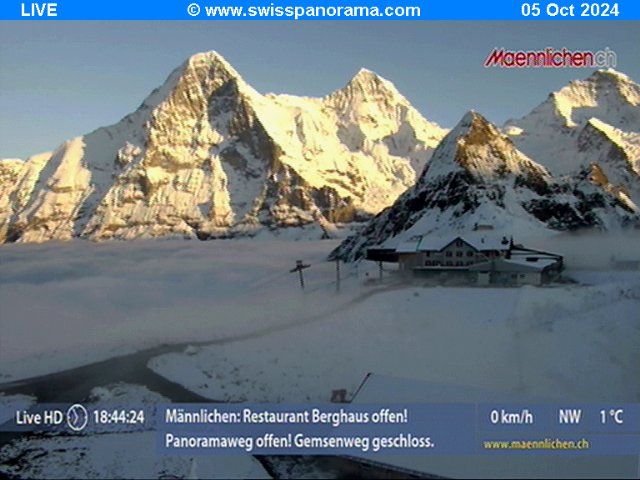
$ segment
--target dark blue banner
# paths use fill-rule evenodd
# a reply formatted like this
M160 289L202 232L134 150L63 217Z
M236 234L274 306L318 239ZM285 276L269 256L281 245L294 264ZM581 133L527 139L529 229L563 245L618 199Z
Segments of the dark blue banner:
M590 1L524 1L502 0L486 2L473 1L417 0L243 0L177 0L161 1L141 0L133 1L113 0L109 2L90 2L79 0L58 0L47 2L36 2L4 0L0 4L0 20L379 20L591 20L640 20L640 2L633 0L625 0L614 2Z
M158 453L170 455L227 455L231 454L274 455L349 455L375 458L379 454L423 455L532 454L571 455L640 455L640 404L530 404L331 404L301 405L279 404L189 404L125 405L105 404L39 404L29 408L7 405L12 418L0 427L4 431L85 435L156 430Z

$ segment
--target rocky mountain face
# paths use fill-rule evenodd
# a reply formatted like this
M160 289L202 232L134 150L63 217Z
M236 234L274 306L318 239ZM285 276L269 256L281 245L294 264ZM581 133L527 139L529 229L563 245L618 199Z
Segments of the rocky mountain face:
M97 240L176 236L204 238L229 237L310 225L327 234L337 224L373 218L360 233L347 239L334 254L350 260L362 254L368 245L390 245L414 234L467 229L487 223L509 235L586 228L617 229L637 223L640 201L640 87L625 75L607 69L553 93L529 114L498 129L479 114L470 111L450 133L423 118L390 82L363 68L342 88L321 99L258 93L216 52L196 54L178 68L135 111L116 124L65 142L54 151L24 159L0 159L0 241L36 242L81 237Z
M553 160L545 157L546 165L534 160L518 149L511 138L476 112L469 112L438 146L415 186L400 196L396 202L373 219L359 233L348 238L333 252L332 256L352 260L362 256L368 246L380 245L391 248L415 235L471 231L476 225L492 225L496 232L519 238L542 231L569 230L584 228L617 228L630 225L638 219L638 209L617 191L598 169L613 168L625 171L627 158L599 133L597 120L590 118L580 130L582 139L573 150L574 154L581 154L601 161L603 166L578 164L576 170L565 174L553 173ZM637 186L640 182L630 174L623 178ZM615 177L616 182L624 177Z
M328 232L334 224L366 219L393 203L399 195L414 184L417 176L447 131L424 119L390 83L370 71L361 70L345 87L321 99L257 93L217 52L196 54L173 72L135 111L116 124L67 141L53 151L22 160L12 159L0 160L0 241L38 242L82 237L97 240L176 236L208 238L252 235L260 231L313 224Z
M505 131L521 151L547 167L556 175L567 175L575 177L590 177L593 183L633 209L640 205L640 86L624 74L611 70L601 70L586 79L572 82L560 90L549 95L548 99L521 119L508 122Z

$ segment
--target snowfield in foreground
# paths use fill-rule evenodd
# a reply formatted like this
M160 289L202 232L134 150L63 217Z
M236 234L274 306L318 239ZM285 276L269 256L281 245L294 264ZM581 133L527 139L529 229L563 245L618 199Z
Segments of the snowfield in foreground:
M332 389L344 388L353 395L366 373L373 372L448 384L471 385L525 397L590 401L639 401L640 397L637 367L640 363L640 279L618 275L615 282L585 286L567 286L552 288L488 289L456 288L405 288L380 293L321 322L243 341L166 354L152 360L149 365L153 370L199 394L219 401L329 401ZM598 275L592 275L590 280L603 279Z
M341 292L335 293L335 264L324 260L337 241L242 240L206 242L167 241L94 244L82 241L59 245L13 245L1 247L0 293L1 321L0 376L7 380L49 373L164 344L180 344L173 353L158 354L149 361L150 369L202 396L221 401L328 401L333 389L346 389L350 397L368 372L465 387L477 387L522 398L571 399L584 402L597 401L635 402L640 400L637 368L640 363L640 275L636 272L617 272L607 269L612 251L629 258L637 254L638 238L568 237L535 246L567 253L568 274L578 282L542 288L472 288L426 287L418 281L406 285L395 272L385 271L382 283L377 278L376 264L342 265ZM267 472L253 457L156 457L154 431L106 433L90 428L85 435L52 434L16 440L0 449L0 475L52 478L133 477L267 478ZM83 401L95 404L167 402L168 397L142 385L98 384ZM288 272L298 258L312 265L305 271L306 291L300 291L297 275ZM35 398L23 395L0 396L0 405L35 402Z
M581 283L542 288L497 289L434 287L401 284L394 274L386 272L384 283L377 282L376 265L342 266L342 292L335 294L335 264L324 260L336 242L253 241L247 240L200 242L170 241L94 244L82 241L59 245L9 245L0 249L3 267L0 273L1 332L0 372L6 380L45 374L161 344L194 344L189 348L153 358L148 365L158 373L203 396L217 400L328 400L333 389L345 388L352 394L368 371L437 382L469 385L539 397L632 401L640 400L637 367L640 363L640 275L636 272L593 271L585 269L623 249L623 241L609 237L585 238L561 238L543 248L572 254L567 256L568 273ZM298 258L313 266L305 271L306 291L300 291L297 275L288 272ZM638 248L637 238L630 239L628 255Z

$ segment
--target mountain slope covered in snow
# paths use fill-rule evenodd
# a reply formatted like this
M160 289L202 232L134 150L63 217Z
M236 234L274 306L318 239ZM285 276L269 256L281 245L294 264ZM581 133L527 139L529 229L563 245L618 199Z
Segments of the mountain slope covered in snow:
M352 260L364 254L366 247L377 245L392 248L415 235L449 235L453 232L468 232L478 225L492 225L495 231L508 236L514 235L520 238L531 234L583 228L616 228L631 224L638 217L634 208L594 180L589 172L578 172L574 175L553 175L550 169L521 152L509 137L476 112L468 112L439 145L415 186L407 191L390 207L371 220L360 232L346 239L332 254L347 260ZM586 146L590 154L597 147Z
M611 70L599 70L585 80L578 80L551 94L544 102L523 118L507 122L505 130L521 151L546 166L556 175L588 176L597 185L634 209L640 204L640 86L624 74Z
M83 237L95 240L179 236L204 238L252 235L264 228L275 229L316 223L327 233L333 224L365 219L385 208L411 185L446 131L423 118L390 82L367 70L360 70L345 87L321 99L257 93L218 53L211 52L194 55L172 73L163 85L148 96L139 108L116 124L65 142L55 150L23 160L0 160L0 241L36 242Z

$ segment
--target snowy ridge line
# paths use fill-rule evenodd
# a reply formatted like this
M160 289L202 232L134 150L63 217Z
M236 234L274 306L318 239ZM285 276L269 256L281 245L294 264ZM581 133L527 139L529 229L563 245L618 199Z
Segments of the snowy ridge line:
M423 169L415 186L400 195L394 204L377 215L357 234L350 236L330 255L349 261L362 257L369 247L392 248L415 237L423 235L450 238L473 231L476 225L487 225L493 228L492 236L520 239L527 237L548 237L558 232L591 229L609 231L632 230L640 224L640 87L627 76L611 70L599 70L585 80L575 81L552 95L521 120L511 120L502 128L493 125L479 113L470 110L442 140Z
M627 76L611 70L596 71L591 77L572 83L552 95L528 115L499 129L475 112L468 112L451 133L424 119L389 81L363 68L344 87L320 99L260 93L253 89L223 57L213 51L192 56L143 102L139 109L118 123L66 142L53 152L19 160L0 160L0 242L39 242L80 237L95 240L171 237L201 239L264 236L269 232L293 234L293 227L307 227L302 236L332 237L341 226L362 222L376 215L359 241L355 235L339 250L343 259L361 255L365 244L382 243L406 230L424 234L468 229L476 223L495 223L500 231L526 233L590 228L609 230L631 227L640 221L640 87Z
M66 142L51 152L20 160L0 160L0 242L38 242L82 237L94 240L151 238L155 237L224 238L255 235L267 230L285 231L292 227L316 227L318 237L331 235L338 225L360 222L379 212L412 184L446 130L423 118L389 81L368 70L362 69L343 87L320 99L259 93L217 52L195 54L171 74L164 84L149 95L138 109L116 124Z

